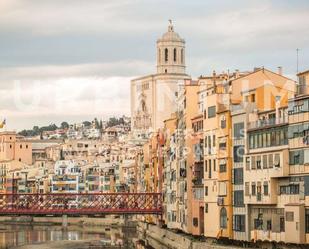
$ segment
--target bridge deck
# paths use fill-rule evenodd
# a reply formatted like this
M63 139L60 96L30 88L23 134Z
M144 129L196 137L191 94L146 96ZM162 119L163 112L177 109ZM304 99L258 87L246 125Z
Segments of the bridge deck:
M0 214L33 215L47 215L66 214L70 215L97 214L162 214L162 195L158 193L87 193L83 194L67 193L56 194L0 194Z

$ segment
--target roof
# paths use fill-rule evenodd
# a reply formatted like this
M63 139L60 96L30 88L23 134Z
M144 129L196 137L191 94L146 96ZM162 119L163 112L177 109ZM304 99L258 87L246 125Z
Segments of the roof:
M309 73L309 68L308 70L301 72L297 73L297 77L298 76Z
M162 35L161 39L158 39L158 42L167 41L177 41L185 43L184 39L181 38L178 33L174 32L174 28L171 21L170 20L170 25L168 27L168 31Z
M258 73L262 71L266 76L271 78L274 74L275 75L285 78L287 80L295 82L294 80L289 78L285 76L272 71L265 68L261 68L252 72L241 76L230 81L236 81L242 78L244 78L250 76L250 75Z

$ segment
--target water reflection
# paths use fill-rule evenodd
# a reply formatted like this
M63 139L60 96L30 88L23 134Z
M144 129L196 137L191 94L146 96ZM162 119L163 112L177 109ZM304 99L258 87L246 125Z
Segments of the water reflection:
M50 241L71 240L84 240L99 241L101 245L109 245L124 248L135 248L134 243L136 236L136 230L134 229L121 228L95 227L90 228L86 227L70 226L65 230L60 226L18 225L6 225L0 224L0 248L2 249L20 245L41 243Z

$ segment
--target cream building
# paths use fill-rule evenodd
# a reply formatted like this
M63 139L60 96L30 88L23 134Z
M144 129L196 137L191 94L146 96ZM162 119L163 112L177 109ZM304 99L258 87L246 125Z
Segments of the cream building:
M179 86L183 85L185 80L191 77L185 73L185 42L174 30L174 28L170 20L170 25L168 26L168 30L161 38L157 40L157 73L137 78L131 81L131 124L133 132L139 137L143 134L145 134L153 129L154 131L163 126L163 122L170 117L171 113L176 112L176 101Z

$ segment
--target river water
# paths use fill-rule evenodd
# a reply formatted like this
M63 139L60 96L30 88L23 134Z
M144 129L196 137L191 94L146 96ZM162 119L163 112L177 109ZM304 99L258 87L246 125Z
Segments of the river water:
M96 247L88 247L91 248L124 248L131 249L135 248L140 249L144 248L151 249L151 246L145 246L145 241L138 240L137 237L136 229L132 228L114 227L91 227L69 226L65 229L60 226L22 225L8 225L0 224L0 249L14 248L18 246L42 244L48 242L52 244L51 242L59 243L59 241L88 241L95 242ZM31 249L31 246L26 247Z

